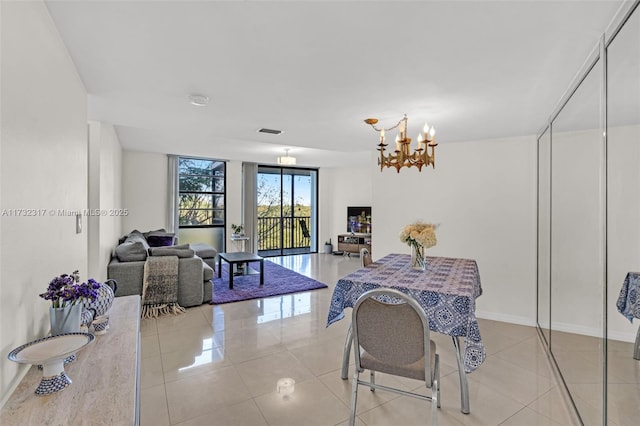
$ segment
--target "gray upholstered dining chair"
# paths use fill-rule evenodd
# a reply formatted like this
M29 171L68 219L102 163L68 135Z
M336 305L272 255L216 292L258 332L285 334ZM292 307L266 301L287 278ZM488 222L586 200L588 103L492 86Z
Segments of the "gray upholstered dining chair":
M355 362L350 409L350 426L355 424L358 385L365 385L373 392L378 389L432 401L432 421L434 426L437 424L437 412L440 405L439 372L439 356L436 352L436 345L430 338L430 332L425 312L415 299L397 290L388 288L381 288L364 292L357 301L352 312L352 333L355 358ZM424 381L427 388L431 389L431 397L374 383L376 371L388 374ZM359 374L365 370L370 370L370 382L360 380Z
M360 257L361 267L365 267L373 262L372 259L371 255L368 249L367 248L364 248L360 249Z

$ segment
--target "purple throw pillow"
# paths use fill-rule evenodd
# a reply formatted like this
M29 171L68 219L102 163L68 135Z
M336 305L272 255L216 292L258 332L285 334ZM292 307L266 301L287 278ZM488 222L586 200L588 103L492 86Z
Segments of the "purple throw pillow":
M174 234L166 234L164 235L150 235L147 237L147 241L150 247L159 247L172 246L174 242Z

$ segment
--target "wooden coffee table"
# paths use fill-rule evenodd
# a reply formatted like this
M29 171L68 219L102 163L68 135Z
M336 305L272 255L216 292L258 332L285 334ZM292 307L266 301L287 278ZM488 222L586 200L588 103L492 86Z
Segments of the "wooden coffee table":
M234 275L233 268L233 264L238 265L251 262L260 262L260 286L264 285L264 258L252 253L244 252L232 252L230 253L219 253L218 266L218 277L221 278L222 270L222 260L226 261L229 265L229 288L233 290L233 279Z

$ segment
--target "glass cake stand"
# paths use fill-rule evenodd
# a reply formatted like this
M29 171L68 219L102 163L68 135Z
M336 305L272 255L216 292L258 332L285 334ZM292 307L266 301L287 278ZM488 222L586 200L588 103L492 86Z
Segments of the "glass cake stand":
M71 380L66 374L64 370L64 360L68 357L91 343L95 338L92 334L84 333L68 333L59 335L46 337L25 344L11 351L8 355L8 359L15 362L26 364L42 365L42 378L40 383L35 391L36 395L41 396L48 395L62 390L71 384Z

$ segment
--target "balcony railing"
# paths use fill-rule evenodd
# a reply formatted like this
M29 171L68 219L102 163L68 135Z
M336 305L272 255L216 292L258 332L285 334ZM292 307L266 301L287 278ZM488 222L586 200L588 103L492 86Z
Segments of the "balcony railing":
M304 235L301 221L306 224L306 229L310 231L310 216L296 216L292 217L262 217L258 218L258 251L263 251L297 249L306 249L307 253L310 249L310 238Z

